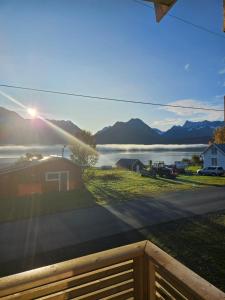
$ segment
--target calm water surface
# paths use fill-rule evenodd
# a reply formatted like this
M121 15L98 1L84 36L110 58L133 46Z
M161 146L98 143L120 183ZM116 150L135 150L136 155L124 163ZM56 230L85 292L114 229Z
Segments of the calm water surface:
M113 165L121 158L133 158L140 159L143 163L147 164L149 160L156 161L163 161L168 164L172 163L183 158L191 158L195 154L201 154L204 149L207 145L100 145L96 147L100 154L99 159L97 166L108 165ZM28 152L36 152L40 153L45 156L54 155L61 156L62 152L62 145L46 146L16 146L0 146L0 166L4 167L14 162L23 155ZM66 147L64 154L65 157L70 158L70 151Z

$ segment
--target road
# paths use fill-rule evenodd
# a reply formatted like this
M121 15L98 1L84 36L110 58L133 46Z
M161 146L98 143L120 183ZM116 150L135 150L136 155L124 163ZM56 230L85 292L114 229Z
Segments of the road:
M89 208L63 212L19 221L2 223L0 225L0 275L5 275L44 265L86 254L135 241L143 239L148 233L147 228L153 225L194 215L203 214L216 211L225 210L225 187L216 187L183 192L185 191L159 196L161 197L129 201L116 205L96 206Z

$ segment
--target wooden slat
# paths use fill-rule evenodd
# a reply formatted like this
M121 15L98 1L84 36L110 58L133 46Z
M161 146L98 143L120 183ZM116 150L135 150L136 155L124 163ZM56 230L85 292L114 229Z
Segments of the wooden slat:
M20 299L27 300L51 294L60 291L70 288L70 287L82 285L102 278L105 278L114 274L119 274L133 269L133 261L129 261L125 262L115 265L104 268L77 276L76 276L48 284L42 286L27 290L21 292L14 295L1 298L3 300L11 300Z
M0 278L0 284L1 288L0 293L0 297L12 294L32 288L53 282L89 272L115 264L135 258L144 254L144 250L146 241L137 243L93 254L63 262L57 264L36 269L18 274L13 275L2 278Z
M104 298L104 300L133 300L134 298L134 293L133 289L131 289L126 291L120 292L118 293L108 297Z
M133 289L133 282L131 281L129 282L116 285L110 287L110 289L108 288L103 289L96 292L91 293L84 296L73 298L71 299L78 300L89 300L104 299L105 297L117 294L120 292L124 291L128 291L131 289ZM59 298L56 300L63 300L68 298Z
M166 278L167 282L171 284L171 286L177 287L176 288L182 295L191 300L201 299L205 299L198 296L198 297L195 296L192 290L192 289L187 288L184 283L179 280L179 279L175 277L166 270L160 267L157 271L161 277Z
M188 291L188 299L192 299L217 300L225 299L225 294L214 286L183 265L165 252L153 244L148 242L145 248L146 255L148 255L150 260L152 260L154 264L158 266L160 270L159 274L163 277L167 279L167 277L174 278L172 279L183 287L183 289L179 291L186 296L183 292L184 289L187 293ZM193 296L191 298L189 296Z
M99 299L118 300L126 300L125 295L129 298L133 297L138 300L166 300L170 299L183 300L225 300L225 294L177 261L152 243L144 241L139 243L72 260L55 265L34 270L0 279L0 297L1 300L29 300L34 298L45 300L64 300L73 298L77 300L94 300Z
M100 280L87 284L77 287L70 288L47 296L46 296L39 298L45 300L54 299L68 299L72 297L76 297L86 295L92 292L93 292L106 288L110 288L111 286L132 280L133 282L133 272L129 272L124 274L116 276L104 278Z
M170 294L165 289L158 285L157 287L156 285L156 292L157 292L166 300L178 300L175 298Z
M157 290L156 293L156 298L154 299L159 300L165 300L158 292Z
M159 285L161 286L167 291L177 300L188 300L185 296L180 293L179 290L175 289L177 288L175 287L168 282L162 277L157 273L156 274L156 286Z

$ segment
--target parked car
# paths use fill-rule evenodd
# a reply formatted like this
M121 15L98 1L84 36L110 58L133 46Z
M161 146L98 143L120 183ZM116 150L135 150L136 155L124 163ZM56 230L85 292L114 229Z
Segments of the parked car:
M220 176L224 174L224 169L221 167L216 166L214 167L208 167L201 169L197 170L197 175L207 175L216 176Z
M142 169L140 172L141 176L144 177L149 177L156 178L156 172L153 168L150 170Z

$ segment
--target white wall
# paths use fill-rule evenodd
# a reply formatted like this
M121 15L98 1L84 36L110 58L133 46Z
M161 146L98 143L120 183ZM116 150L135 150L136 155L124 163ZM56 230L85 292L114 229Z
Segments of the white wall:
M212 147L216 147L213 145L203 154L203 166L206 167L211 167L212 165L212 158L217 158L217 166L223 167L225 170L225 154L218 149L217 150L217 154L212 154Z

